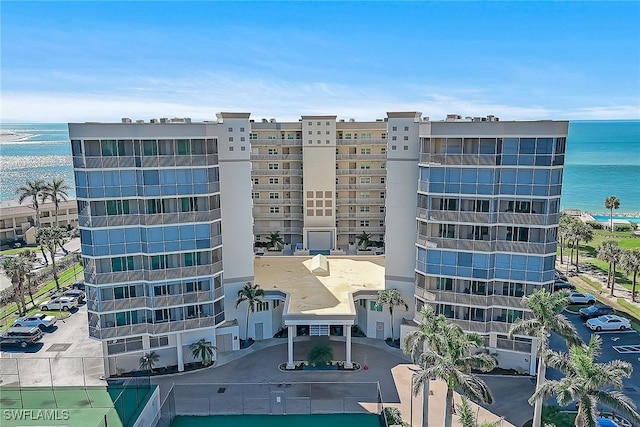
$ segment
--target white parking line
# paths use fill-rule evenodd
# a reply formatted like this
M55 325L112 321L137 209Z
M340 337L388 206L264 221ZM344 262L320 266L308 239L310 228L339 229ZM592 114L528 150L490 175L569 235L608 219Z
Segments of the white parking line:
M613 345L613 349L614 349L619 353L627 354L632 353L640 353L640 344L635 345L614 346Z

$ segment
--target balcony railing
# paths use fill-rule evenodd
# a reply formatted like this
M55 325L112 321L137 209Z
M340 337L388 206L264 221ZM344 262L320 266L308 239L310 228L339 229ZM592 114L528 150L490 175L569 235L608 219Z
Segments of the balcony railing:
M303 220L303 213L292 213L288 212L274 213L270 213L258 212L253 214L255 222L262 219L281 220Z
M303 184L287 184L281 183L283 184L255 184L251 187L254 191L265 190L286 190L299 191L303 190Z
M105 284L122 283L142 281L155 281L181 278L213 275L222 271L222 260L212 264L196 266L171 268L160 270L138 270L122 272L108 273L101 273L93 275L86 271L84 275L87 283L100 285Z
M303 161L303 154L251 154L250 158L251 160L278 161Z
M377 168L375 169L336 169L336 175L342 176L343 175L367 175L386 176L386 169Z
M252 146L262 145L275 146L302 146L302 139L252 139L249 141Z
M254 226L254 233L259 234L271 233L277 231L283 234L302 234L303 227L281 227L259 226Z
M503 212L497 213L497 222L505 224L540 225L554 225L558 223L559 218L558 214L547 215L541 214L525 213Z
M276 206L289 205L297 205L302 206L303 202L301 197L283 197L279 198L272 199L266 198L253 199L253 205L272 205Z
M387 145L387 139L336 139L336 144L339 145Z
M495 244L495 251L506 252L528 253L531 254L556 254L557 242L547 243L517 242L507 241L497 241Z
M357 226L355 227L338 227L337 229L338 233L361 233L363 232L377 234L382 234L386 231L384 227L369 226L370 227L362 226Z
M337 206L348 205L384 205L386 199L382 198L351 198L347 199L337 198ZM380 184L383 185L385 184Z
M251 175L257 175L280 176L284 175L289 176L303 176L303 169L252 169Z
M108 327L89 327L89 336L99 339L111 339L143 334L161 334L215 326L215 316L209 316L182 320L159 323L143 323L131 325Z
M421 153L420 155L419 162L425 164L459 165L476 165L483 166L500 165L500 156L492 154L433 154Z
M112 311L120 311L128 309L147 307L151 307L149 297L136 297L132 298L127 298L112 300L101 301L101 312Z
M218 154L212 154L206 155L202 154L200 155L169 155L147 156L140 156L140 161L139 166L144 167L162 167L185 166L203 166L218 165Z
M83 227L109 227L129 225L152 225L182 223L199 222L209 222L218 220L222 217L219 209L205 211L183 212L156 214L135 214L117 215L97 216L79 215L78 218L79 225Z
M357 212L353 213L337 213L336 216L337 219L369 219L383 220L385 216L385 212Z
M370 160L387 160L387 154L355 154L337 154L336 157L337 160L365 160L363 161Z
M495 242L479 240L471 240L451 238L429 237L431 236L418 235L418 244L422 246L433 248L437 247L440 248L464 250L483 251L494 251Z

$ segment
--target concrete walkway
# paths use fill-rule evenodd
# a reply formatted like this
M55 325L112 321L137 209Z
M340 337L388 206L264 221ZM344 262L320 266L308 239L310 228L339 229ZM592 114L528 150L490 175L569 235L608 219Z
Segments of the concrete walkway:
M413 421L414 426L422 426L422 395L415 396L413 402L413 420L411 416L411 394L410 389L412 370L416 368L399 349L389 347L383 341L366 338L354 338L352 347L353 361L369 368L356 371L280 371L277 366L287 360L287 348L286 339L270 339L254 343L250 348L219 354L216 365L209 369L170 376L152 378L153 383L160 385L163 400L172 384L231 383L340 382L348 383L359 382L378 382L385 405L399 407L405 422ZM522 383L516 385L522 394L521 398L514 399L511 391L501 389L502 396L496 396L496 407L501 401L507 421L513 417L519 426L531 417L532 410L526 401L533 391L533 386L528 378L516 378ZM329 342L333 349L335 360L345 360L345 344L342 338L298 337L295 342L294 351L294 360L305 360L308 352L320 339ZM441 382L432 382L429 402L429 426L439 426L443 425L444 403L447 387ZM487 410L473 405L481 420L497 421L502 419ZM502 426L509 427L515 425L503 420ZM181 389L181 400L189 398L184 396L185 390ZM459 426L457 418L454 414L454 426Z

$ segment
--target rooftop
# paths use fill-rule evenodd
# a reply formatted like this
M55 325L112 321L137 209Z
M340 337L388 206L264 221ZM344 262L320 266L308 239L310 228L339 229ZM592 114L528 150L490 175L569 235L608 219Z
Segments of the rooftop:
M288 305L285 309L284 316L355 316L355 311L351 294L357 291L369 291L373 293L384 288L385 260L383 256L359 257L355 259L344 257L327 257L328 271L321 274L314 274L313 270L316 266L310 257L263 256L255 258L254 264L255 270L255 282L267 291L273 290L282 291L288 294Z

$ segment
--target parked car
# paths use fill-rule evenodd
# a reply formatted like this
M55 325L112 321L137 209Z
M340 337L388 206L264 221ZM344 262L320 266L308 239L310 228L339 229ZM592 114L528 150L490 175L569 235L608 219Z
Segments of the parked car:
M85 283L82 281L76 281L78 282L74 282L71 287L73 289L85 291Z
M584 319L589 319L599 317L605 315L615 314L615 310L611 307L604 305L595 305L595 304L588 307L582 308L579 311L580 317Z
M43 334L39 327L13 327L8 329L7 331L0 335L0 345L16 345L25 348L29 345L35 344L42 339Z
M42 330L49 328L55 325L57 318L53 316L46 315L42 313L37 313L30 316L20 317L14 321L14 327L38 327Z
M594 296L592 294L588 293L583 293L575 291L571 291L569 295L569 300L571 304L595 304L596 300Z
M51 310L58 310L67 311L78 306L78 302L76 298L70 297L61 296L59 297L55 297L45 302L40 305L40 309L44 311Z
M599 332L605 330L619 330L623 331L626 330L631 329L631 325L629 319L623 318L616 315L607 315L596 318L589 319L586 323L587 327L592 330Z
M61 293L57 293L52 296L53 297L70 297L78 299L78 303L83 303L86 297L86 293L80 290L71 289Z
M568 282L560 281L556 281L553 286L553 292L557 292L561 290L567 290L572 291L576 290L576 286Z

